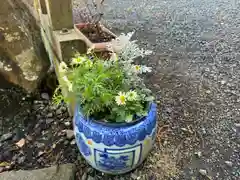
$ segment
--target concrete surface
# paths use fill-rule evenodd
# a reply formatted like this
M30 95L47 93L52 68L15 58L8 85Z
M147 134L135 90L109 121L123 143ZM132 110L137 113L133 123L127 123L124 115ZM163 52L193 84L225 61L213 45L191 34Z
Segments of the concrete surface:
M58 170L57 171L56 166L51 167L42 169L25 171L22 170L18 171L14 171L4 172L0 174L0 180L74 180L75 174L75 166L72 164L67 164L63 165L60 165Z

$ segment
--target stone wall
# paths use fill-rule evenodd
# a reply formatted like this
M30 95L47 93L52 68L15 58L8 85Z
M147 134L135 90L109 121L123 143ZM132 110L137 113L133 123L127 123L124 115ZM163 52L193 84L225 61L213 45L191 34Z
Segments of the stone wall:
M0 72L5 78L7 80L26 89L29 93L35 91L44 76L45 76L49 66L48 58L46 53L41 39L39 26L36 14L32 5L33 0L5 0L1 2L0 11ZM0 82L1 85L1 79Z

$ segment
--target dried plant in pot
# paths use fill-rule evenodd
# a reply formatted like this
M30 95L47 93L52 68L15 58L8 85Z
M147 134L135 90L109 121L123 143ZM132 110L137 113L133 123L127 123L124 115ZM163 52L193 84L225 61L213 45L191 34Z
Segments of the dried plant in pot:
M77 144L82 155L91 166L103 172L111 174L120 174L128 172L132 170L142 163L152 148L156 137L157 119L157 108L150 90L145 85L141 76L145 73L151 72L151 68L143 65L134 64L135 57L143 57L152 53L139 48L135 41L129 41L118 53L112 52L113 56L108 61L98 57L93 53L82 55L77 55L72 60L71 66L67 68L66 64L61 62L60 69L65 86L73 93L76 101L73 124ZM68 102L68 99L65 99L57 89L53 97L54 102L59 103L63 101ZM132 36L131 32L130 35L125 35L126 39Z
M116 38L116 35L108 29L103 25L101 23L101 18L102 18L104 14L102 8L103 4L101 4L105 1L99 1L101 0L96 1L92 0L83 0L81 4L74 5L78 8L74 8L73 13L75 18L76 19L76 15L78 18L75 21L75 29L85 38L88 45L90 48L93 44L94 45L95 51L99 52L100 51L108 51L107 45L114 39Z

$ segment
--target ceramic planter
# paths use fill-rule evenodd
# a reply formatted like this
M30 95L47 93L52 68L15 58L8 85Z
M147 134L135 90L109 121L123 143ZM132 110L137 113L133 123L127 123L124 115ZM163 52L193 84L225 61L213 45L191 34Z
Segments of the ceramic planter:
M76 107L74 115L74 131L78 147L81 153L88 163L94 168L105 173L112 174L122 174L130 171L134 169L143 162L152 148L155 140L157 124L156 120L157 116L157 109L156 104L152 103L150 106L148 115L138 121L128 124L113 124L105 123L87 119L82 115L80 107Z

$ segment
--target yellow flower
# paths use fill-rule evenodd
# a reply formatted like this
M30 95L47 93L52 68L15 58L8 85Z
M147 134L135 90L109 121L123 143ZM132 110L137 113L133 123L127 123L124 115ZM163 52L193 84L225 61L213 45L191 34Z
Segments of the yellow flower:
M138 100L137 99L138 96L136 91L130 90L131 91L127 92L126 97L127 95L127 100L132 101Z
M79 57L72 58L71 65L78 65L84 63L87 59L84 57L79 56Z
M140 65L134 65L133 67L135 72L137 73L141 73L142 68L141 67Z
M118 96L115 97L115 100L118 105L125 105L126 103L126 98L127 100L126 95L126 93L120 92L119 91Z
M71 93L73 90L73 88L72 83L69 83L68 85L68 89Z
M65 62L62 61L59 66L59 72L61 73L65 73L68 69L68 68Z
M117 61L118 59L118 57L116 53L112 53L110 60Z
M93 62L91 60L87 60L85 63L85 65L89 68L91 68L93 66Z
M65 82L67 86L69 91L73 91L72 83L68 80L67 76L63 76L62 78L64 82Z

